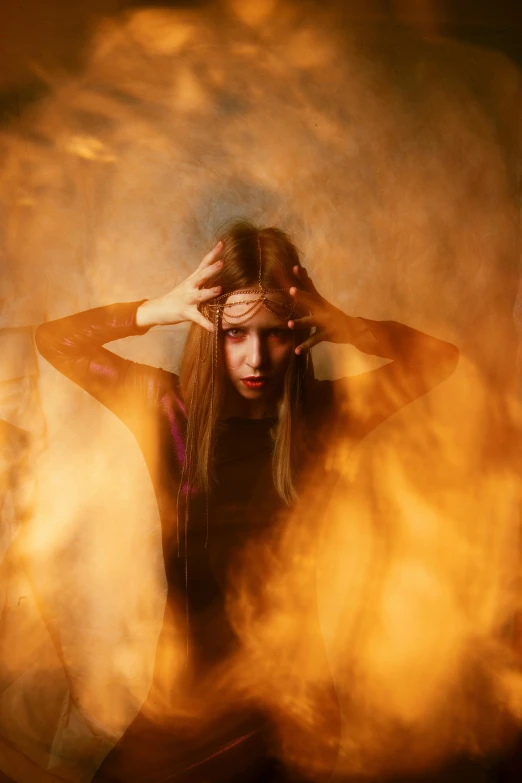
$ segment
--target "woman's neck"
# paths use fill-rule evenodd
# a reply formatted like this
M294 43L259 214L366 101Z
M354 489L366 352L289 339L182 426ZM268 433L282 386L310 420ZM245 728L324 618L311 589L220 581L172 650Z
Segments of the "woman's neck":
M259 400L246 400L233 387L226 390L222 414L224 418L242 418L255 419L272 418L277 416L277 402L273 400L260 398Z

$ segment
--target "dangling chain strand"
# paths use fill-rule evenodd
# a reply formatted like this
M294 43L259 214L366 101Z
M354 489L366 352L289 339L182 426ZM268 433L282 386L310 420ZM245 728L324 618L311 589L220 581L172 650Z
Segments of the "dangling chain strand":
M259 263L258 264L258 282L260 290L263 291L262 278L262 259L261 240L259 234L257 236L258 258Z

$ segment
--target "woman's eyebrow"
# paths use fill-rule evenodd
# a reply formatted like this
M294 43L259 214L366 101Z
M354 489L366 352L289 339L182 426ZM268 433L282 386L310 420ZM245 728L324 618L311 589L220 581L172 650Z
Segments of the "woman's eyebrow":
M222 325L222 330L227 331L233 329L240 329L246 331L250 329L259 330L257 331L264 332L273 331L274 329L285 330L290 330L286 322L278 322L271 325L266 325L258 327L249 325L250 324L246 323L236 325L228 323Z
M281 322L280 323L274 324L270 326L268 326L262 327L262 331L284 330L292 331L288 327L287 323Z

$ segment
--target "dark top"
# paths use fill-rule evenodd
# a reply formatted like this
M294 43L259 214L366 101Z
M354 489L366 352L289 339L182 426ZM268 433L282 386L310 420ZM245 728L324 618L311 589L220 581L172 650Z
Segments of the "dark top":
M97 308L38 326L35 338L39 351L52 365L110 409L132 430L144 455L153 483L161 519L163 551L168 587L167 611L171 602L184 606L187 597L190 634L191 682L230 655L239 642L227 620L225 609L227 570L234 555L245 542L279 524L284 517L284 505L275 492L271 471L273 419L225 419L218 426L215 457L216 485L209 498L209 539L205 548L206 526L205 499L197 495L191 500L187 547L188 593L185 597L185 559L178 554L177 512L179 483L185 452L186 415L176 374L127 360L102 347L106 342L147 332L135 325L136 310L141 301ZM377 340L375 354L393 361L369 373L336 381L314 381L308 397L310 461L318 460L334 434L357 442L388 416L450 375L458 360L458 350L452 345L395 322L379 322L363 319ZM143 713L117 747L118 764L110 754L97 780L147 781L143 768L140 773L136 747L152 746L162 731L153 729ZM162 753L156 746L154 761L177 771L215 753L215 744L255 732L256 720L250 733L237 724L181 760L172 751L172 739L159 741L163 748L170 747L173 755L159 763ZM233 750L221 754L221 772L204 768L208 780L226 780ZM249 758L267 751L249 748ZM150 756L143 763L148 772L152 769ZM180 521L179 540L183 545L182 525ZM152 685L158 682L157 665Z

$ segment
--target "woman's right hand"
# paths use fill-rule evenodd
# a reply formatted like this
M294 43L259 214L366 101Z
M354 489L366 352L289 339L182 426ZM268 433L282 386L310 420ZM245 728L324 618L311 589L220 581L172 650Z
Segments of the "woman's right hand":
M136 315L136 324L139 328L160 325L175 324L187 321L193 321L209 331L214 331L214 326L211 321L205 318L198 309L198 305L215 297L221 293L221 287L203 288L204 284L219 271L223 263L221 260L216 260L223 247L223 242L220 242L205 256L195 271L185 280L168 293L158 298L146 301L138 307Z

